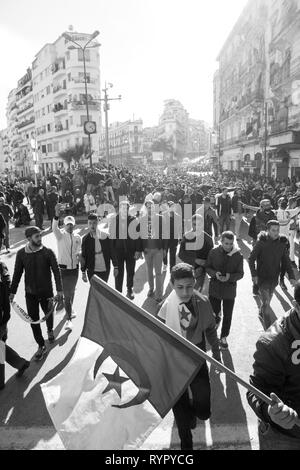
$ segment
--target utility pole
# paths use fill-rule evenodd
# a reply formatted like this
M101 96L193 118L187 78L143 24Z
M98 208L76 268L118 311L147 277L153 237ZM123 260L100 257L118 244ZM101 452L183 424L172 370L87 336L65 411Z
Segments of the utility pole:
M108 112L110 108L109 101L121 100L122 96L120 95L116 98L109 98L108 93L108 89L113 87L112 83L106 84L105 82L105 87L103 90L104 94L104 98L102 98L96 101L102 101L104 102L105 122L105 130L106 150L106 162L108 166L110 161L109 146L109 129L108 116Z
M264 170L265 176L268 176L268 162L267 152L268 132L268 105L267 101L265 101L264 108L264 122L265 126L264 133Z

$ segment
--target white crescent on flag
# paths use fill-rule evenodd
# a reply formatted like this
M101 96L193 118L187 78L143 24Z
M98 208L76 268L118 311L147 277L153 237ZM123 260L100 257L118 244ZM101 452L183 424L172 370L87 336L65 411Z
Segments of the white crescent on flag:
M121 450L138 449L161 421L161 417L147 399L143 403L120 409L120 406L132 403L139 393L139 389L110 357L106 358L100 366L94 378L95 363L103 351L101 346L85 338L81 338L71 361L63 371L47 384L42 384L42 390L49 413L61 439L66 448L72 450L108 450L112 449Z

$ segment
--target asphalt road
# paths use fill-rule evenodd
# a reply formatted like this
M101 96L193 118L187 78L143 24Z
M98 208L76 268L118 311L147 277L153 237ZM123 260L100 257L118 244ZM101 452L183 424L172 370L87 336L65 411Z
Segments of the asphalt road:
M65 321L63 312L55 316L55 343L49 347L49 353L44 361L37 363L33 361L27 372L22 379L15 378L15 370L6 364L6 388L0 392L0 449L63 449L62 443L56 433L46 409L39 385L46 382L62 369L71 355L81 332L89 286L80 280L77 287L74 306L78 315L74 323L74 328L71 333L64 330ZM211 370L212 402L212 418L206 423L199 422L194 434L195 449L257 449L256 417L247 404L245 390L225 375L217 375ZM229 351L223 353L223 363L247 381L251 372L255 343L263 330L258 318L258 308L257 301L252 295L252 286L248 263L245 261L245 278L239 282L238 292L229 344ZM9 335L8 344L28 360L32 359L37 348L29 326L12 312L12 318L9 324ZM179 439L171 412L162 423L144 444L144 449L179 449ZM147 299L148 288L144 261L139 261L135 278L135 302L151 313L155 313L156 305L154 301ZM271 305L276 316L281 316L291 308L292 288L287 281L289 290L286 294L278 287ZM12 229L12 249L10 254L1 254L12 275L17 250L24 246L23 229ZM43 243L56 251L56 244L53 234L49 231L44 234ZM15 300L25 308L24 289L24 281L22 280ZM245 257L249 256L251 246L245 237L239 245ZM84 226L77 229L81 235L85 233ZM165 288L168 288L169 274L165 279ZM112 275L108 283L113 284ZM43 329L46 338L46 328L44 324Z

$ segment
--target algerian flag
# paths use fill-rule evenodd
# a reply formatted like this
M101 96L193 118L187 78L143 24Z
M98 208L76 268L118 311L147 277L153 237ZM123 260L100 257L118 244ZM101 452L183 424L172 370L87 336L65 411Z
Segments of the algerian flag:
M139 448L174 405L195 376L203 363L190 344L155 318L131 302L99 279L94 277L92 281L86 312L84 328L75 353L70 362L61 373L49 382L41 386L50 416L64 444L67 449L89 449L114 450L135 449Z

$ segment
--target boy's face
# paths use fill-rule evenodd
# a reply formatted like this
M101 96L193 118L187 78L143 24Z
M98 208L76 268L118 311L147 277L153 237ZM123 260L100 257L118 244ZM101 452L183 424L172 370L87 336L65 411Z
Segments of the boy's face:
M193 278L187 278L183 279L175 280L172 284L173 287L175 291L180 302L186 303L189 302L193 294L195 282Z

